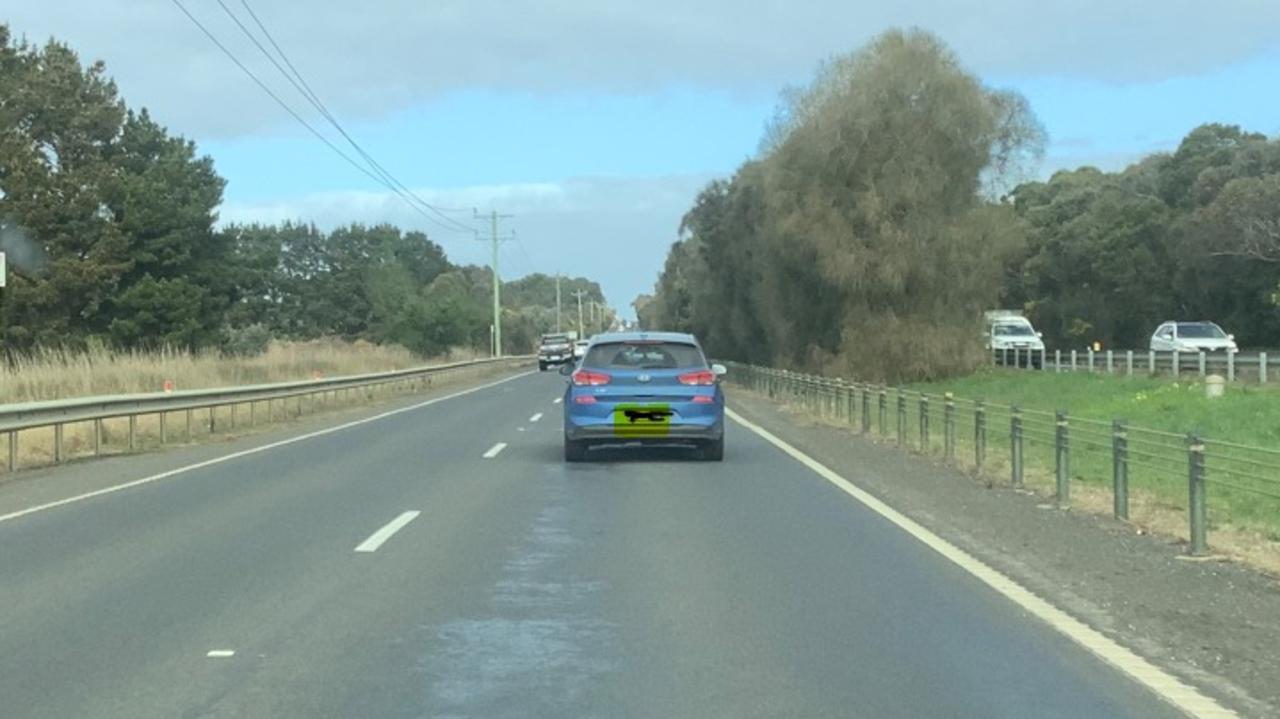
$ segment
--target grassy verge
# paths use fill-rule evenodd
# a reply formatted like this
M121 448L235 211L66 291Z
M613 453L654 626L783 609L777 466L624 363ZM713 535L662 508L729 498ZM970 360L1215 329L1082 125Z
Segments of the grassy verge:
M1072 482L1110 493L1113 476L1112 420L1121 419L1128 423L1130 505L1132 516L1141 516L1151 502L1184 515L1188 504L1188 460L1186 435L1191 431L1206 440L1209 531L1238 530L1256 533L1270 541L1280 540L1280 391L1254 385L1232 385L1221 398L1208 399L1200 382L1078 374L1047 374L993 370L954 380L914 385L907 389L935 396L948 392L963 400L984 399L988 404L991 442L998 446L997 456L1007 455L1011 405L1021 408L1026 440L1024 449L1028 471L1051 476L1055 463L1053 410L1065 410L1069 416Z
M263 354L249 357L227 357L215 352L194 353L179 351L138 352L115 352L101 349L85 352L46 350L18 359L12 367L0 367L0 404L77 397L163 391L167 379L179 390L244 385L306 379L392 370L476 358L477 354L468 350L455 350L447 356L428 360L415 355L403 347L336 340L316 340L307 342L274 342Z
M326 340L273 344L266 353L255 357L229 358L215 354L98 352L79 354L44 352L0 373L0 404L71 397L161 391L167 379L181 389L244 385L366 373L460 361L474 358L473 353L456 351L445 357L424 359L398 347ZM231 438L297 420L301 416L371 404L403 393L456 384L505 371L499 366L455 369L404 388L381 387L284 401L248 403L210 409L138 416L134 451L144 451L172 445ZM38 428L18 433L18 468L53 464L54 428ZM94 455L94 423L83 422L65 425L63 443L66 461ZM106 455L128 452L128 418L116 418L102 421L100 453ZM7 457L7 441L0 449Z

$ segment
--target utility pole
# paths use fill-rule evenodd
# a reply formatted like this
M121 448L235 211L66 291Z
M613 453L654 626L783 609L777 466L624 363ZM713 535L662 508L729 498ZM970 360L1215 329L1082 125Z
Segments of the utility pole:
M572 293L577 299L578 323L579 335L580 333L579 339L585 339L585 328L583 324L582 303L582 297L586 294L586 290L578 290Z
M511 238L498 238L498 223L500 219L509 219L514 215L501 215L494 209L488 214L491 224L492 262L491 268L493 285L492 292L493 314L493 357L500 357L502 352L501 337L500 277L499 270L499 241ZM484 217L478 211L473 209L473 217L478 220Z
M557 271L556 278L556 332L558 333L562 331L561 326L561 277Z

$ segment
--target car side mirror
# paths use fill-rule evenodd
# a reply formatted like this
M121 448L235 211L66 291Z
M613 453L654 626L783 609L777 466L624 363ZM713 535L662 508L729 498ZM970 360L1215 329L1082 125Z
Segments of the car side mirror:
M711 370L716 377L721 377L727 374L727 367L722 364L711 364Z
M1039 338L1043 338L1043 332L1037 330L1036 335Z
M566 377L570 376L574 370L574 366L569 363L565 363L560 366L559 370L559 374Z
M1234 341L1236 339L1235 338L1234 334L1228 334L1226 338L1230 341Z

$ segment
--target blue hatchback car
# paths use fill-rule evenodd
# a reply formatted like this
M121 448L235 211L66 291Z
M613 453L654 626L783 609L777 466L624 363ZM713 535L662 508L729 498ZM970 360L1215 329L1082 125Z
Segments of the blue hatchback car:
M579 364L561 370L570 377L564 397L564 459L569 462L582 461L593 445L692 445L703 460L722 461L724 449L724 395L719 382L726 369L720 365L709 365L696 338L690 334L659 332L627 332L595 335Z

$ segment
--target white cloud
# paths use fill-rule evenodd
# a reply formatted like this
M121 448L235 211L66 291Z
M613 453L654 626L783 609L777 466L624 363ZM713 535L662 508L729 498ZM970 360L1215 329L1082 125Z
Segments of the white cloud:
M845 0L782 1L680 0L566 2L562 0L380 0L368 2L329 0L252 0L253 7L337 114L352 119L372 119L453 90L473 88L542 93L567 92L643 93L678 84L771 97L784 82L805 79L819 58L853 48L887 27L916 25L938 32L978 72L1000 77L1051 75L1117 82L1150 81L1210 70L1272 49L1280 35L1280 4L1269 0L1126 0L1072 0L1047 3L1027 0L904 0L894 3L862 3ZM5 13L15 32L40 40L55 34L89 57L105 59L132 104L152 106L159 118L182 132L206 139L256 133L282 122L282 114L167 0L43 0L11 4ZM181 0L261 74L283 90L284 85L212 0ZM224 1L243 14L239 0Z
M629 315L631 301L640 293L650 291L672 242L676 240L680 220L711 175L699 175L637 178L576 178L561 182L483 186L449 189L425 188L414 191L427 202L449 208L478 208L482 213L493 206L514 217L502 223L503 235L513 228L519 241L503 243L501 257L503 277L513 278L535 271L587 276L601 282L609 303ZM220 211L222 223L309 221L326 230L342 224L388 222L404 228L422 230L443 246L453 262L481 264L489 262L489 244L460 233L443 231L392 194L354 191L320 193L279 201L225 204ZM453 216L480 227L467 211Z

